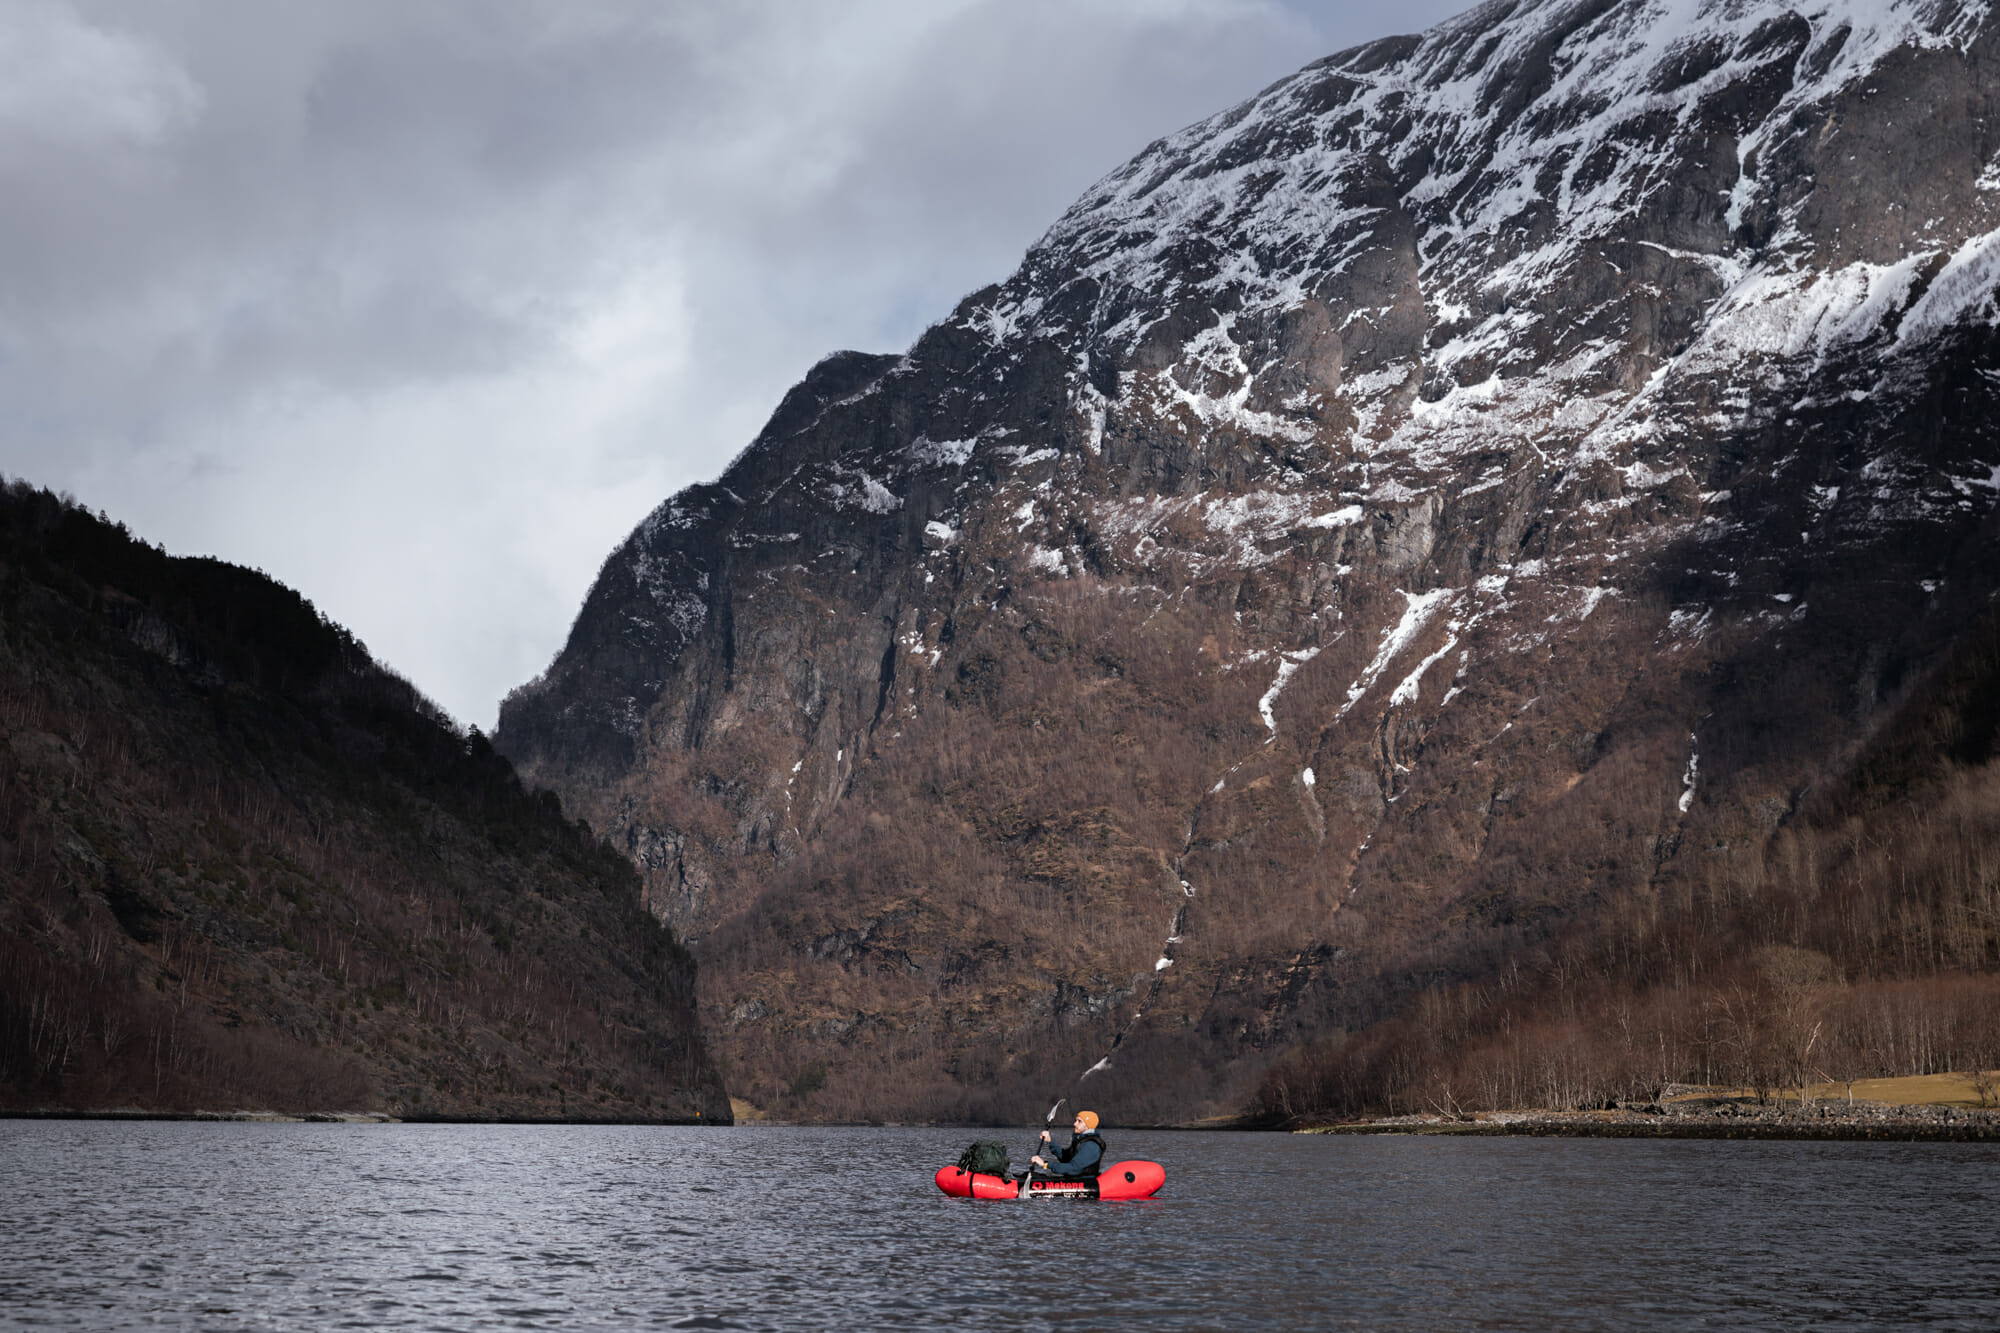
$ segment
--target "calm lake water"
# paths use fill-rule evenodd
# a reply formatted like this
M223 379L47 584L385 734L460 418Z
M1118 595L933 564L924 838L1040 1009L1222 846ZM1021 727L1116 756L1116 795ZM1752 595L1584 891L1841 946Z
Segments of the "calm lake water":
M1326 1137L1109 1132L1114 1156L1165 1162L1167 1189L1143 1204L947 1200L929 1178L973 1136L969 1131L0 1122L0 1323L11 1328L743 1328L1385 1329L2000 1328L2000 1150L1991 1146Z

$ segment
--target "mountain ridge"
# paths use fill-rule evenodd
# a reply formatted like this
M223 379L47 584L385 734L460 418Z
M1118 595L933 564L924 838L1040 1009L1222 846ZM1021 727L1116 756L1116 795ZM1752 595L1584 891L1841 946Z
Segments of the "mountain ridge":
M638 862L653 909L686 933L708 966L703 1012L720 1045L767 1095L848 1116L897 1088L899 1114L984 1112L1092 1068L1111 1104L1164 1119L1240 1104L1262 1069L1298 1041L1386 1018L1413 990L1474 975L1567 921L1666 893L1700 870L1690 839L1753 857L1814 786L1833 781L1991 595L1993 291L2000 273L1990 11L1966 4L1582 3L1488 4L1428 32L1344 51L1146 150L1085 193L1005 282L972 294L901 358L842 353L816 367L720 480L667 501L610 557L551 670L504 703L497 744Z

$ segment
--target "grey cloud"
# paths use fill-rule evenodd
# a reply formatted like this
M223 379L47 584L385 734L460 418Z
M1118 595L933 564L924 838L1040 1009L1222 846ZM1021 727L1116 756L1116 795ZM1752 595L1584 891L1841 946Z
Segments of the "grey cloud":
M167 545L256 564L302 589L463 718L490 722L498 697L551 656L604 552L668 490L712 474L746 442L787 385L827 350L901 348L966 292L1004 276L1073 197L1140 147L1345 44L1434 21L1453 6L1280 3L1276 0L858 0L857 4L527 0L475 5L355 0L220 6L201 0L24 0L0 12L0 470L74 491Z

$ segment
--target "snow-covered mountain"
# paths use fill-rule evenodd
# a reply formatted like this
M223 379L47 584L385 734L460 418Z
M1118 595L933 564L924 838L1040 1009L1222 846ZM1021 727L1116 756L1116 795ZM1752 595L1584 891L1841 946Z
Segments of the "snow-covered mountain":
M1089 1070L1105 1104L1157 1117L1228 1105L1293 1041L1374 1020L1429 980L1479 975L1576 919L1634 911L1756 857L1990 608L2000 476L2000 23L1985 4L1935 0L1496 0L1426 33L1345 51L1149 148L1087 192L1002 284L971 295L902 357L839 353L816 366L722 479L666 501L609 558L558 661L503 706L499 746L639 861L656 910L696 943L707 1016L742 1093L807 1114L936 1115L1000 1110Z

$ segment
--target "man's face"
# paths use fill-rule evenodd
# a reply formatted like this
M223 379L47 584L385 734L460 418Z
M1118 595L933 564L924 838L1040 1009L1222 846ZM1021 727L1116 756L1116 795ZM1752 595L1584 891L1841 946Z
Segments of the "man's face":
M1088 1132L1089 1127L1080 1115L1072 1121L1072 1129L1074 1134L1082 1134Z

